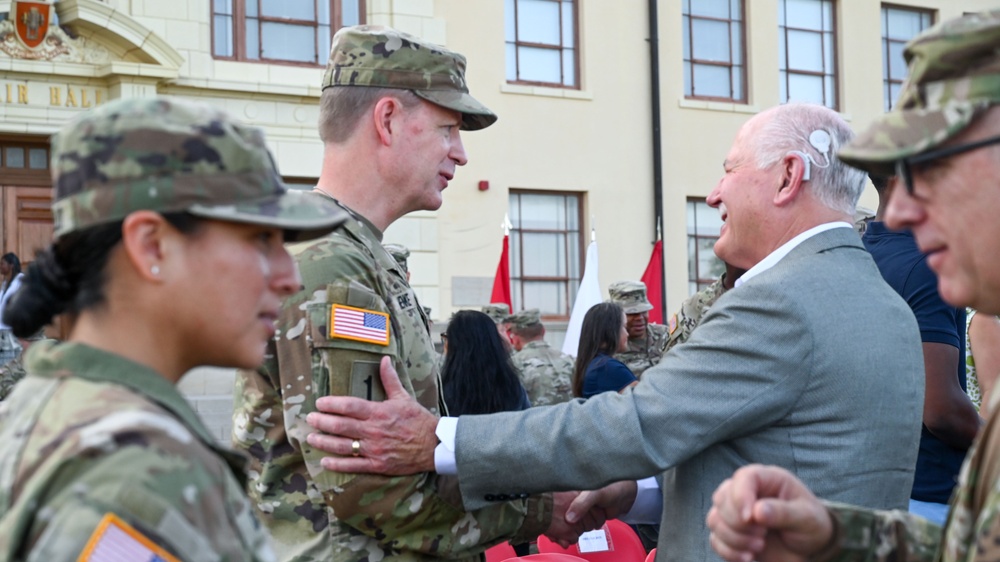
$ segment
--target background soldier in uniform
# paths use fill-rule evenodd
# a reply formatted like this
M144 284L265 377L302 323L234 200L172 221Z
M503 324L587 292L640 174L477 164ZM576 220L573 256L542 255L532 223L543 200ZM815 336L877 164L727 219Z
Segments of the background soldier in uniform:
M619 281L612 284L609 288L610 301L618 303L626 313L628 335L628 350L614 355L617 359L626 365L636 377L641 378L641 374L658 363L666 351L668 332L666 325L649 324L648 313L653 307L646 297L646 285L640 281Z
M528 394L532 406L548 405L567 401L572 398L572 384L571 380L574 364L573 358L551 347L544 339L545 329L540 319L540 312L537 308L514 313L506 319L510 340L515 352L512 358L515 367L520 373L522 382Z
M511 308L505 303L492 303L481 307L481 311L494 320L499 334L505 345L512 354L514 350L511 345L506 320L511 315Z
M304 289L285 303L278 322L279 334L263 369L239 374L234 417L234 441L252 455L250 493L262 518L270 529L280 559L300 561L418 561L436 559L477 560L484 547L506 539L529 540L548 528L554 505L551 496L518 496L477 511L464 512L456 480L427 473L398 479L324 471L319 462L324 453L308 446L306 418L318 397L334 394L382 401L384 394L379 377L380 360L392 361L409 393L428 411L441 415L439 374L426 316L397 261L381 246L382 231L410 211L437 209L456 168L467 162L459 131L484 129L496 120L495 115L468 94L463 56L390 28L357 25L336 32L323 83L319 130L324 143L324 159L317 192L340 203L353 217L342 228L321 240L289 247L300 266ZM365 442L354 440L352 454L364 454Z
M410 252L408 248L398 243L389 243L384 245L384 247L389 254L395 259L397 263L404 272L406 276L407 282L409 282L411 277L408 267L408 259L410 255Z
M672 316L668 325L668 339L666 351L687 340L691 333L700 322L705 312L728 290L734 288L737 279L746 271L725 263L726 270L715 282L684 301L677 313Z

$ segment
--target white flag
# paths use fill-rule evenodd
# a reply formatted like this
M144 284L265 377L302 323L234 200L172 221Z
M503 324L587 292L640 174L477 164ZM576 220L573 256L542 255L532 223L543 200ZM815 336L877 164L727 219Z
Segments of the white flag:
M578 349L581 329L584 317L589 309L603 300L598 280L598 253L596 241L591 241L587 250L584 273L574 304L568 325L565 339L563 344L562 351L567 354L576 357Z

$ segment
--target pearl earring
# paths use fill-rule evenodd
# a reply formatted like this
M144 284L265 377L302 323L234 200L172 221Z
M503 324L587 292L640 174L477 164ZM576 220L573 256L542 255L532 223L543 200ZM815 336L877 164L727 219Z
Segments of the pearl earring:
M151 266L150 271L153 276L158 276L160 273L160 269L158 265L155 264Z

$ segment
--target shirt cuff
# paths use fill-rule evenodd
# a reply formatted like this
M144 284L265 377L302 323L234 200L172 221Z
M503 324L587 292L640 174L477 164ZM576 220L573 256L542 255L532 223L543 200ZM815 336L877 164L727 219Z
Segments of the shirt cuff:
M434 455L435 469L438 474L445 475L457 475L457 462L455 454L455 446L458 418L456 417L441 417L437 425L435 433L440 443L435 447Z
M632 524L642 524L659 525L662 517L663 499L659 485L654 476L637 481L636 498L629 512L619 518L623 521Z

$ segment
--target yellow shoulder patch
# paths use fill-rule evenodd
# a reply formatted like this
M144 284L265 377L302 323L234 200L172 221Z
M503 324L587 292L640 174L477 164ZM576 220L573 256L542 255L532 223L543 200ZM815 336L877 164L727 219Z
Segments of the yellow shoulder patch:
M114 514L108 512L102 519L88 541L86 546L77 559L78 562L180 562L178 559L160 547L136 529Z
M329 327L329 335L331 339L336 338L345 339L388 346L389 342L389 315L383 312L335 304L331 308Z

